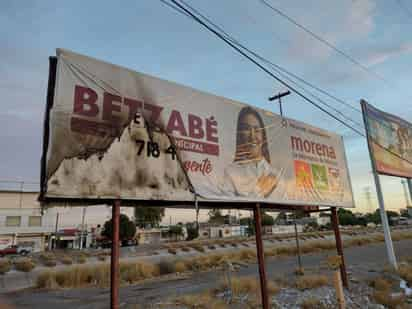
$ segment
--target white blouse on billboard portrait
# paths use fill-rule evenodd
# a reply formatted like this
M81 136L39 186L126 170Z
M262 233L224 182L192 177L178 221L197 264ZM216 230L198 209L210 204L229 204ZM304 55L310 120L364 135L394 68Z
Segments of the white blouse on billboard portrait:
M272 167L264 158L258 161L252 161L243 163L239 162L234 162L226 168L224 177L225 181L224 186L224 194L233 196L266 198L276 187L279 182L279 179L282 173L282 169L279 170ZM266 176L272 178L271 188L269 188L269 192L267 192L259 185ZM273 184L273 178L275 181Z

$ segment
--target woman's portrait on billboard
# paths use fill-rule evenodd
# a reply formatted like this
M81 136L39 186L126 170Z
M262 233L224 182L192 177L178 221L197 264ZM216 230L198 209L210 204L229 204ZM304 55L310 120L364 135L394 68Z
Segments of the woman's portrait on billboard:
M268 140L264 123L261 117L257 111L251 107L245 107L240 110L238 117L236 136L236 146L233 163L225 169L225 185L234 195L248 197L257 197L264 198L269 196L278 185L281 171L274 169L271 165L271 160L268 145Z

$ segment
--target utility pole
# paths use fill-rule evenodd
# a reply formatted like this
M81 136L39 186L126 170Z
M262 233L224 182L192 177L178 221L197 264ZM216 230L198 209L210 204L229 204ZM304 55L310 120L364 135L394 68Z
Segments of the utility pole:
M268 98L269 101L273 101L277 99L279 104L280 114L283 119L283 114L282 103L281 98L291 94L292 93L288 90L284 92L279 92L278 94Z
M406 179L402 179L401 182L403 187L406 204L406 207L409 207L410 205L409 201L408 190L407 185L408 187L408 181Z
M371 194L371 188L368 186L364 188L364 190L365 198L367 202L368 211L372 213L374 210L372 203Z
M54 247L53 250L56 247L57 241L58 224L59 222L59 213L57 212L56 216L55 231L54 235L55 237Z
M85 235L85 221L86 211L86 207L83 207L82 220L81 230L80 243L80 249L83 249L83 242L86 235L87 238L87 229Z

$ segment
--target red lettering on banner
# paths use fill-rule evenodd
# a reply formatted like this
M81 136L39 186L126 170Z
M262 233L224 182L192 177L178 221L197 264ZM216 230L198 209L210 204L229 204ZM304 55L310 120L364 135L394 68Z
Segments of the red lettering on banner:
M202 139L204 136L204 132L202 126L202 119L199 117L192 114L189 114L188 116L189 128L189 135L191 138Z
M140 101L128 98L124 98L124 104L129 107L129 121L133 119L138 110L141 110L142 108L143 103Z
M184 160L183 165L186 171L191 172L199 172L203 175L205 176L211 173L213 169L212 166L212 164L210 160L206 158L200 162L195 161L193 160L185 161Z
M206 119L206 139L209 141L213 142L218 143L217 130L217 121L214 120L214 117L211 117L209 121L209 119Z
M96 104L98 96L96 92L92 89L76 85L74 95L74 105L73 112L76 114L89 117L94 117L98 115L99 109L97 104Z
M315 155L327 157L331 159L336 159L336 155L335 151L333 147L325 144L318 143L304 139L295 136L291 136L291 142L292 150L297 151L309 153Z
M99 105L99 93L90 88L76 85L74 91L74 99L73 114L81 117L73 116L71 122L71 129L76 132L99 136L113 135L120 127L133 120L137 112L141 112L147 121L153 125L158 125L162 115L163 107L152 103L143 102L136 99L121 96L106 92L104 92ZM177 110L172 110L168 119L164 119L166 124L166 132L175 137L178 142L177 147L182 150L208 154L219 156L219 151L217 122L213 116L207 118L203 118L191 113L184 114L187 118L182 117L182 114ZM180 137L189 137L193 140L187 140ZM127 119L122 119L127 115Z
M105 120L109 122L120 122L120 118L117 116L113 115L113 111L120 113L121 111L121 106L118 104L112 104L115 102L121 103L121 101L122 101L120 96L114 95L106 92L104 93L103 106L103 117L102 115L103 120Z
M173 134L174 131L180 132L178 133L183 136L187 136L187 133L181 116L179 112L175 110L174 109L171 113L168 124L166 129L169 134Z

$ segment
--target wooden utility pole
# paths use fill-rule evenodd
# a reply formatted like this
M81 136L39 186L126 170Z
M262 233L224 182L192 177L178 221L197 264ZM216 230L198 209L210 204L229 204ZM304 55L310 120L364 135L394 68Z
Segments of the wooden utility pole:
M114 200L112 207L112 237L111 260L111 309L119 309L119 285L120 281L119 262L119 226L120 222L119 221L120 214L120 200Z
M263 309L269 309L269 302L267 288L266 274L265 270L264 253L261 228L261 219L260 206L258 202L254 208L255 230L257 254L259 271L260 279L261 294L262 302Z

